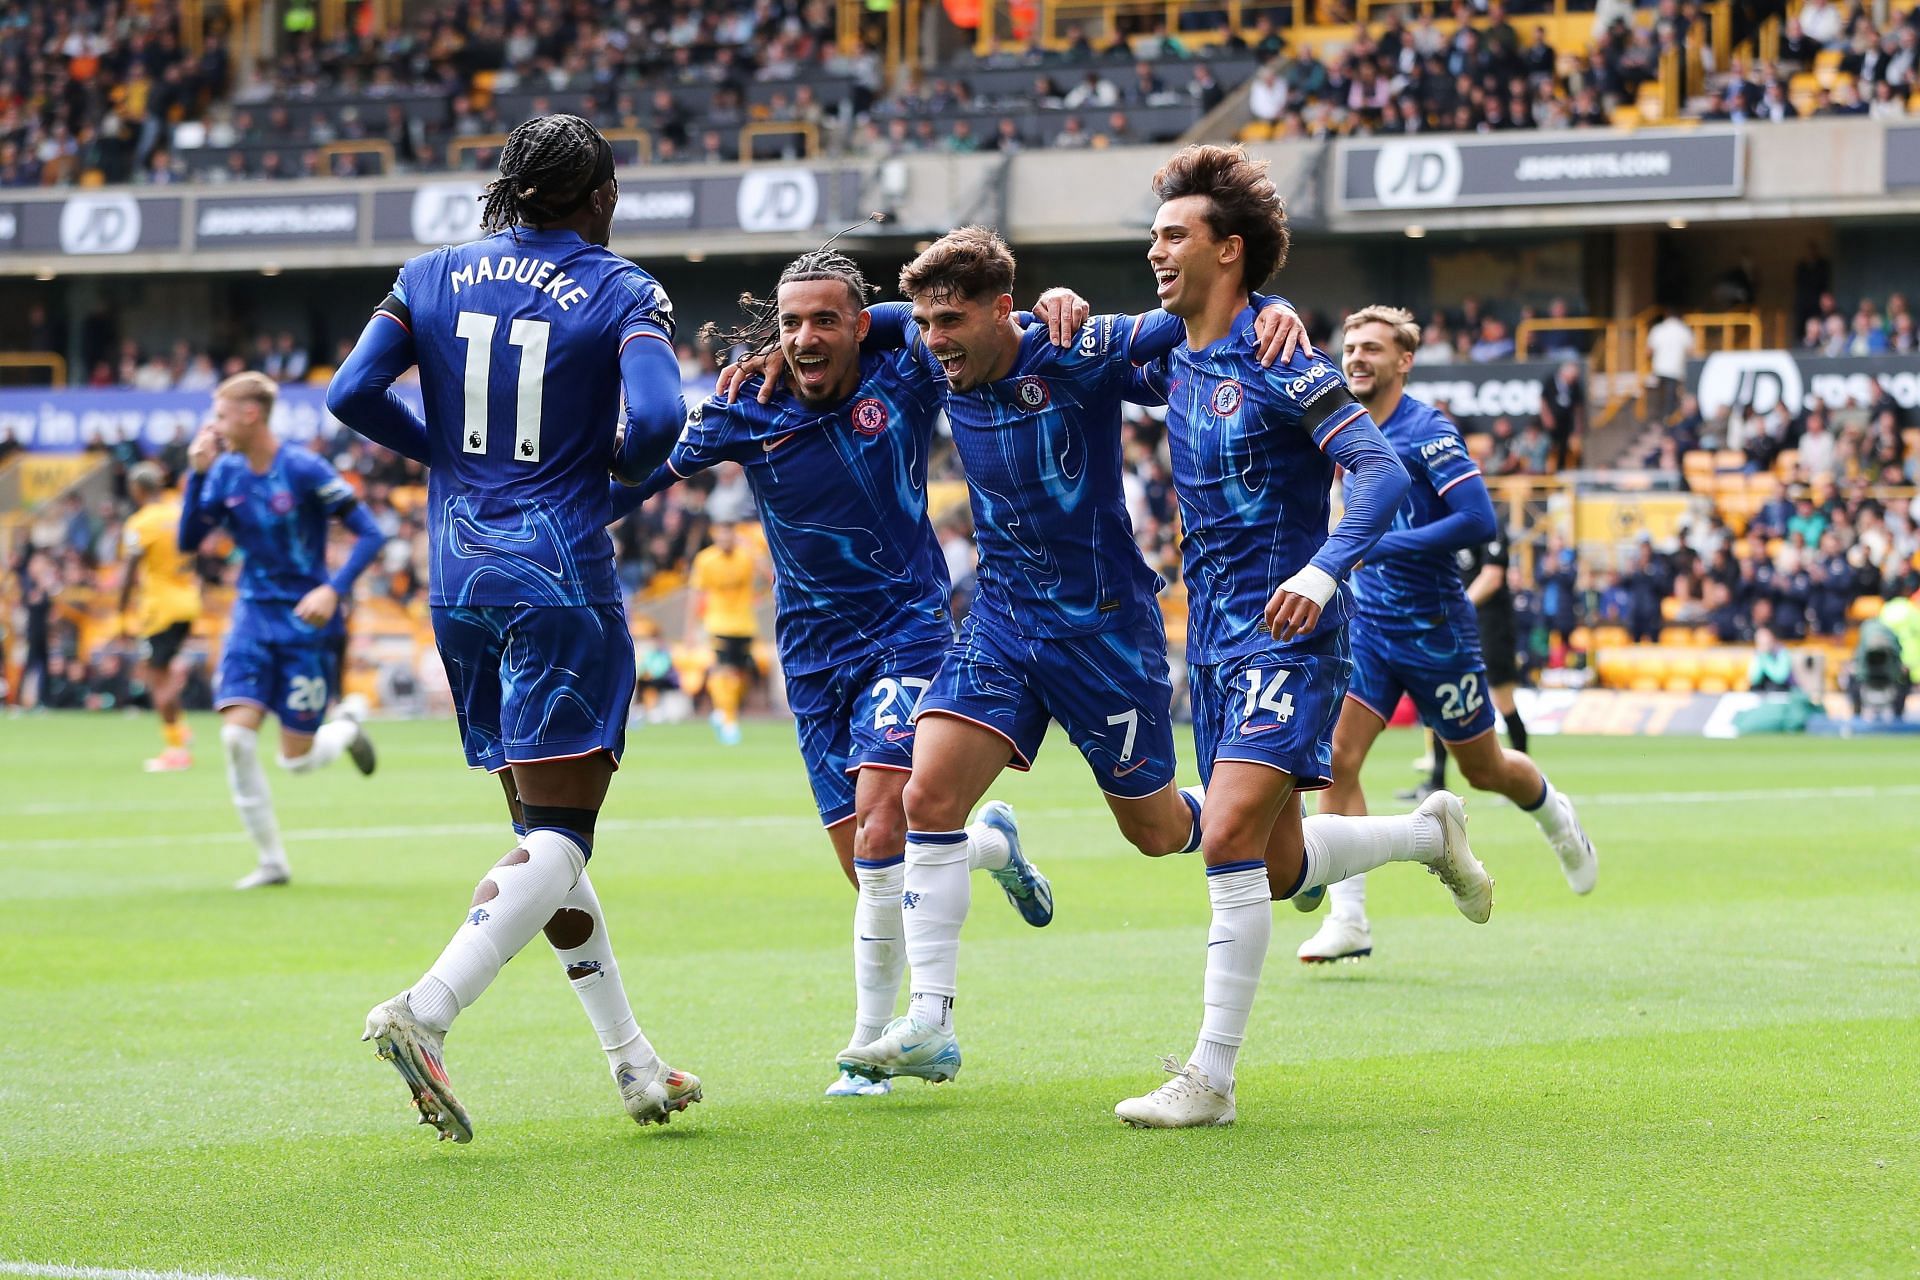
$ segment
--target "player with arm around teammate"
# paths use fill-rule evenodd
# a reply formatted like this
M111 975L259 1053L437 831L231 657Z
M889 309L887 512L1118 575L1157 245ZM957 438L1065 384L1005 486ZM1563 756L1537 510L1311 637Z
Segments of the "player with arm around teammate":
M1500 793L1535 818L1575 893L1590 893L1597 879L1597 858L1568 797L1556 791L1530 757L1502 747L1496 738L1477 621L1459 578L1453 553L1500 532L1485 483L1453 424L1436 410L1404 393L1420 329L1403 309L1373 305L1348 317L1343 361L1353 393L1376 419L1414 481L1393 522L1354 577L1358 611L1352 626L1355 670L1334 738L1334 780L1322 801L1323 812L1362 816L1367 810L1359 770L1404 691L1475 789ZM1358 877L1329 889L1330 915L1319 931L1299 949L1303 962L1334 960L1371 954L1371 930L1364 913L1364 879Z
M442 1049L447 1031L527 942L543 929L595 1028L628 1114L639 1123L663 1122L702 1096L698 1077L668 1068L639 1029L620 980L601 907L586 872L598 815L622 750L636 667L609 537L608 474L637 485L663 460L683 417L670 302L653 278L607 248L618 191L611 146L585 119L557 114L526 121L511 133L486 196L482 240L429 252L408 262L328 390L331 412L370 439L428 463L432 617L437 646L447 669L468 764L501 775L517 843L479 882L463 923L424 977L368 1014L364 1035L401 1074L422 1120L456 1142L471 1141L473 1125L449 1083ZM417 364L425 422L391 391L392 381Z
M1329 362L1307 352L1267 369L1256 360L1250 294L1283 264L1289 240L1285 213L1264 168L1239 149L1200 145L1179 151L1153 178L1160 201L1148 254L1163 307L1186 321L1186 341L1144 369L1141 381L1167 405L1167 430L1184 530L1194 734L1205 790L1202 845L1212 916L1206 951L1203 1022L1189 1059L1165 1059L1172 1080L1115 1108L1121 1119L1139 1128L1230 1124L1236 1116L1233 1074L1272 934L1272 899L1297 897L1389 861L1417 862L1438 876L1468 919L1484 923L1491 911L1492 883L1468 847L1460 802L1442 792L1412 816L1366 820L1303 817L1297 793L1330 783L1335 719L1352 670L1346 637L1351 595L1341 582L1385 530L1408 487L1405 470ZM1334 465L1348 472L1346 512L1337 531L1327 532Z
M675 482L729 460L740 463L752 488L773 560L777 633L788 698L816 802L844 873L857 890L854 951L857 1011L850 1049L870 1044L892 1018L905 961L902 913L906 819L902 797L913 761L916 705L938 672L952 635L945 562L927 515L927 465L940 394L909 351L861 353L868 286L854 261L824 249L796 258L782 273L771 305L746 298L753 322L722 337L760 350L776 342L784 386L769 398L716 396L693 410L667 461L645 486L615 499L616 514ZM1029 923L1043 926L1051 916L1046 883L1018 855L1017 842L1004 842L1007 859L990 872ZM826 1091L830 1097L883 1095L891 1083L843 1073ZM992 806L970 832L983 843L993 835L1001 806Z
M280 721L279 765L299 775L325 767L345 752L364 775L375 769L374 748L350 708L322 723L338 689L338 642L344 630L340 602L386 541L373 520L331 465L310 451L278 442L269 423L278 386L262 373L237 373L214 389L212 420L191 443L178 529L179 551L191 554L215 528L226 528L243 558L234 608L216 679L215 696L232 800L256 849L257 868L235 884L241 890L289 883L290 873L258 749L259 728L269 711ZM329 576L327 572L327 525L334 518L358 536L348 561Z

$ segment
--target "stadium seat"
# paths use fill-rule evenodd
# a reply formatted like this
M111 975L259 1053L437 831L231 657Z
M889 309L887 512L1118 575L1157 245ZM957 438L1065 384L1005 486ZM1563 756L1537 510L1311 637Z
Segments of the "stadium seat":
M1630 104L1624 104L1614 108L1609 115L1609 122L1613 127L1621 129L1635 129L1644 121L1637 106Z
M1631 642L1628 631L1623 627L1608 625L1603 625L1593 629L1593 644L1598 648L1603 649L1628 646Z
M1243 125L1237 133L1237 140L1243 142L1258 142L1270 140L1273 135L1273 125L1266 121L1256 120Z
M1862 596L1854 600L1848 609L1847 621L1857 623L1878 617L1885 603L1881 597L1871 596Z
M1695 685L1695 692L1707 695L1718 695L1725 694L1731 691L1731 687L1726 681L1714 676L1705 676Z
M1715 470L1721 472L1743 472L1747 462L1746 454L1739 450L1722 449L1713 455Z

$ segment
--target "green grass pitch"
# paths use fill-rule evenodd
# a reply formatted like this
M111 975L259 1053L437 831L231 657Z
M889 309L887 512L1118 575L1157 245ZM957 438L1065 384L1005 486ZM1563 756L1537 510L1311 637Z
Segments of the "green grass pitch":
M697 725L636 733L603 826L593 869L641 1022L669 1060L704 1076L707 1100L663 1130L628 1123L576 1000L538 939L449 1038L449 1066L479 1134L459 1149L412 1125L399 1078L357 1039L365 1010L415 979L462 916L473 884L509 845L496 784L462 770L449 723L379 724L380 774L271 778L297 882L246 896L227 887L251 862L226 798L213 721L198 721L200 764L187 776L143 776L138 761L158 744L149 720L45 717L0 720L0 1275L36 1266L173 1269L252 1277L900 1275L1913 1276L1920 1261L1920 747L1911 741L1539 740L1538 757L1581 807L1603 857L1598 893L1577 901L1525 815L1489 798L1469 799L1476 847L1500 882L1491 924L1466 925L1428 875L1392 866L1372 880L1373 960L1311 971L1292 958L1313 923L1283 906L1241 1070L1237 1128L1134 1133L1112 1119L1112 1103L1160 1081L1156 1054L1187 1052L1197 1025L1207 906L1197 859L1144 860L1124 848L1080 762L1056 735L1036 772L995 788L1019 807L1029 851L1055 881L1059 919L1036 933L978 878L956 1012L967 1065L952 1086L904 1082L891 1099L827 1102L820 1095L851 1024L850 894L814 821L788 727L756 723L730 752ZM1384 809L1419 744L1396 732L1376 751L1368 791Z

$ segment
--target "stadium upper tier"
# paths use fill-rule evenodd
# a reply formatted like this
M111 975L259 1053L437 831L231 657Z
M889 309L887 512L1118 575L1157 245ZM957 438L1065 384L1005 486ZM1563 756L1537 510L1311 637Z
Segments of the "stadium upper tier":
M874 11L827 2L675 6L622 1L541 8L498 0L413 6L382 0L282 7L284 31L261 30L267 8L252 0L118 5L101 0L30 0L0 32L0 185L12 187L284 178L490 168L502 134L525 118L555 110L582 112L616 135L627 160L704 163L834 154L877 159L908 153L1095 147L1176 139L1220 108L1208 131L1250 138L1448 132L1496 133L1700 119L1765 120L1856 114L1895 119L1920 106L1920 10L1901 0L1880 26L1866 10L1843 18L1824 0L1754 23L1730 4L1670 1L1603 20L1590 11L1510 17L1498 2L1412 18L1382 6L1380 20L1331 23L1331 6L1256 11L1185 4L1016 7L1007 42L987 22L969 40L941 17L946 45L968 44L943 62L921 62L921 3Z

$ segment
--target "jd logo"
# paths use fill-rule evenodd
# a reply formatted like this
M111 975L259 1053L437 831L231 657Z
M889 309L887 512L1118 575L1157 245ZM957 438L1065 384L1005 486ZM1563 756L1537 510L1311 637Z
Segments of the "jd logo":
M1700 370L1697 392L1701 413L1709 417L1732 407L1746 407L1756 413L1768 413L1776 404L1784 403L1790 413L1800 412L1803 396L1803 381L1799 367L1788 352L1774 351L1721 352L1710 354Z
M750 232L797 230L811 227L816 220L819 207L819 190L816 176L809 170L755 170L743 173L735 202L740 229Z
M64 253L76 255L121 254L134 250L140 241L141 215L138 202L131 196L111 195L107 196L77 196L66 201L61 211L59 229L60 245Z
M1461 155L1457 146L1449 141L1423 139L1415 141L1390 141L1382 145L1375 159L1373 175L1374 195L1386 207L1427 207L1448 204L1459 195L1462 179Z
M462 243L478 238L480 233L480 187L465 183L431 183L420 188L413 195L410 214L411 231L416 243L433 246Z

